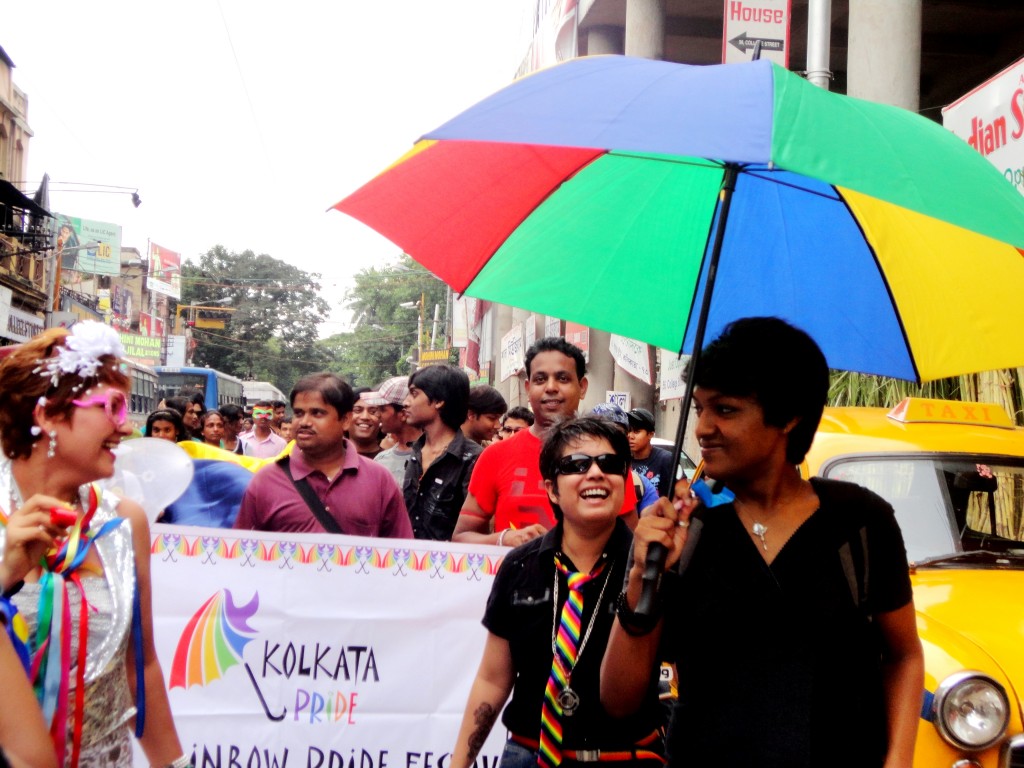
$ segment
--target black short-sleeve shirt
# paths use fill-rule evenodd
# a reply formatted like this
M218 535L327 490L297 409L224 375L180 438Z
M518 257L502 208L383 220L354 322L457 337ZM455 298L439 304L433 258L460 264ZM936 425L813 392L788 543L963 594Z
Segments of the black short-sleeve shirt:
M512 733L532 739L538 739L544 691L552 666L552 629L568 593L565 577L559 574L558 605L553 606L555 573L554 556L560 549L562 523L546 534L518 547L507 555L498 572L487 603L483 624L493 634L508 641L516 674L514 690L502 717L504 725ZM582 701L573 716L563 718L563 747L567 749L622 749L631 746L665 724L665 711L658 701L658 669L653 670L647 693L639 711L626 719L612 719L604 710L599 699L599 671L614 617L614 604L623 582L626 564L632 545L631 532L619 519L602 555L608 563L603 574L583 586L584 603L581 618L581 640L589 623L599 596L603 592L591 635L579 656L571 677L571 686Z
M670 730L669 751L673 765L757 766L763 768L838 766L865 768L882 765L887 739L879 637L871 616L905 606L912 596L904 544L891 507L882 498L856 485L814 478L812 483L821 503L768 566L731 505L706 510L702 533L689 568L676 583L666 618L666 634L679 671L679 697ZM853 564L854 579L847 578Z

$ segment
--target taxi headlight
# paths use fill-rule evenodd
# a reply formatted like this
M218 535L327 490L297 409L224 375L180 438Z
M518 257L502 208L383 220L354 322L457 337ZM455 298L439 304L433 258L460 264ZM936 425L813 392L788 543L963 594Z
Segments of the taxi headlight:
M933 703L934 724L942 737L955 747L970 750L984 750L999 741L1004 736L1008 726L1010 711L1007 694L1001 685L984 673L965 671L946 678L936 691Z

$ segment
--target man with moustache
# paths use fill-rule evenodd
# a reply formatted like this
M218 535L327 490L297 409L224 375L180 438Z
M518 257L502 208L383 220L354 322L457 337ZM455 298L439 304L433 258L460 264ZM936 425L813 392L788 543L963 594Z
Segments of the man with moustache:
M366 387L361 387L354 390L356 400L353 407L351 424L348 433L348 437L355 446L358 453L368 458L372 459L381 452L380 439L380 426L379 399L376 393Z
M344 435L350 425L355 396L349 384L333 373L318 373L299 379L291 393L295 445L289 456L258 471L245 492L234 528L266 531L343 533L350 535L393 538L412 538L412 530L401 494L391 475L385 468L358 454L354 446Z
M525 356L527 394L535 420L532 426L488 447L478 459L469 483L469 492L456 525L452 541L466 543L482 543L513 547L542 535L556 523L539 467L540 451L543 438L554 424L574 417L579 405L587 390L586 365L582 350L560 337L548 337L539 340L528 349ZM630 482L626 487L622 515L635 517L637 501L635 491Z

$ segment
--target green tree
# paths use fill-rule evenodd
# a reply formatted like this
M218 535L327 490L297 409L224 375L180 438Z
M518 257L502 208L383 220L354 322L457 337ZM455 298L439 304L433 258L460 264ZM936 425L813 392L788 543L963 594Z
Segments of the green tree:
M201 257L198 264L187 262L182 267L182 305L224 306L224 311L200 310L199 317L225 318L227 326L222 330L195 328L194 335L197 345L193 355L193 361L245 379L268 380L286 392L300 376L327 367L326 351L318 344L318 328L328 315L329 305L318 295L320 275L307 272L265 254L257 255L249 250L234 254L218 244Z
M389 377L408 373L411 369L410 358L415 359L417 344L417 329L422 311L424 336L422 343L424 349L429 349L431 325L435 306L440 307L441 323L438 332L439 339L444 336L443 322L447 316L447 286L404 253L397 264L379 268L363 269L354 276L355 286L346 293L346 305L353 313L353 326L351 331L331 336L321 343L331 357L330 369L344 376L355 386L374 386Z

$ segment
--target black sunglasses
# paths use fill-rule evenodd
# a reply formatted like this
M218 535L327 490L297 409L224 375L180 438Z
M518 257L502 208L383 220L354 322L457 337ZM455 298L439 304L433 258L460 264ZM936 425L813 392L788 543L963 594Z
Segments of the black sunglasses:
M625 475L627 467L625 460L617 454L609 453L596 456L578 453L562 457L556 464L556 473L566 475L583 474L589 471L591 465L595 462L603 473L611 475Z

